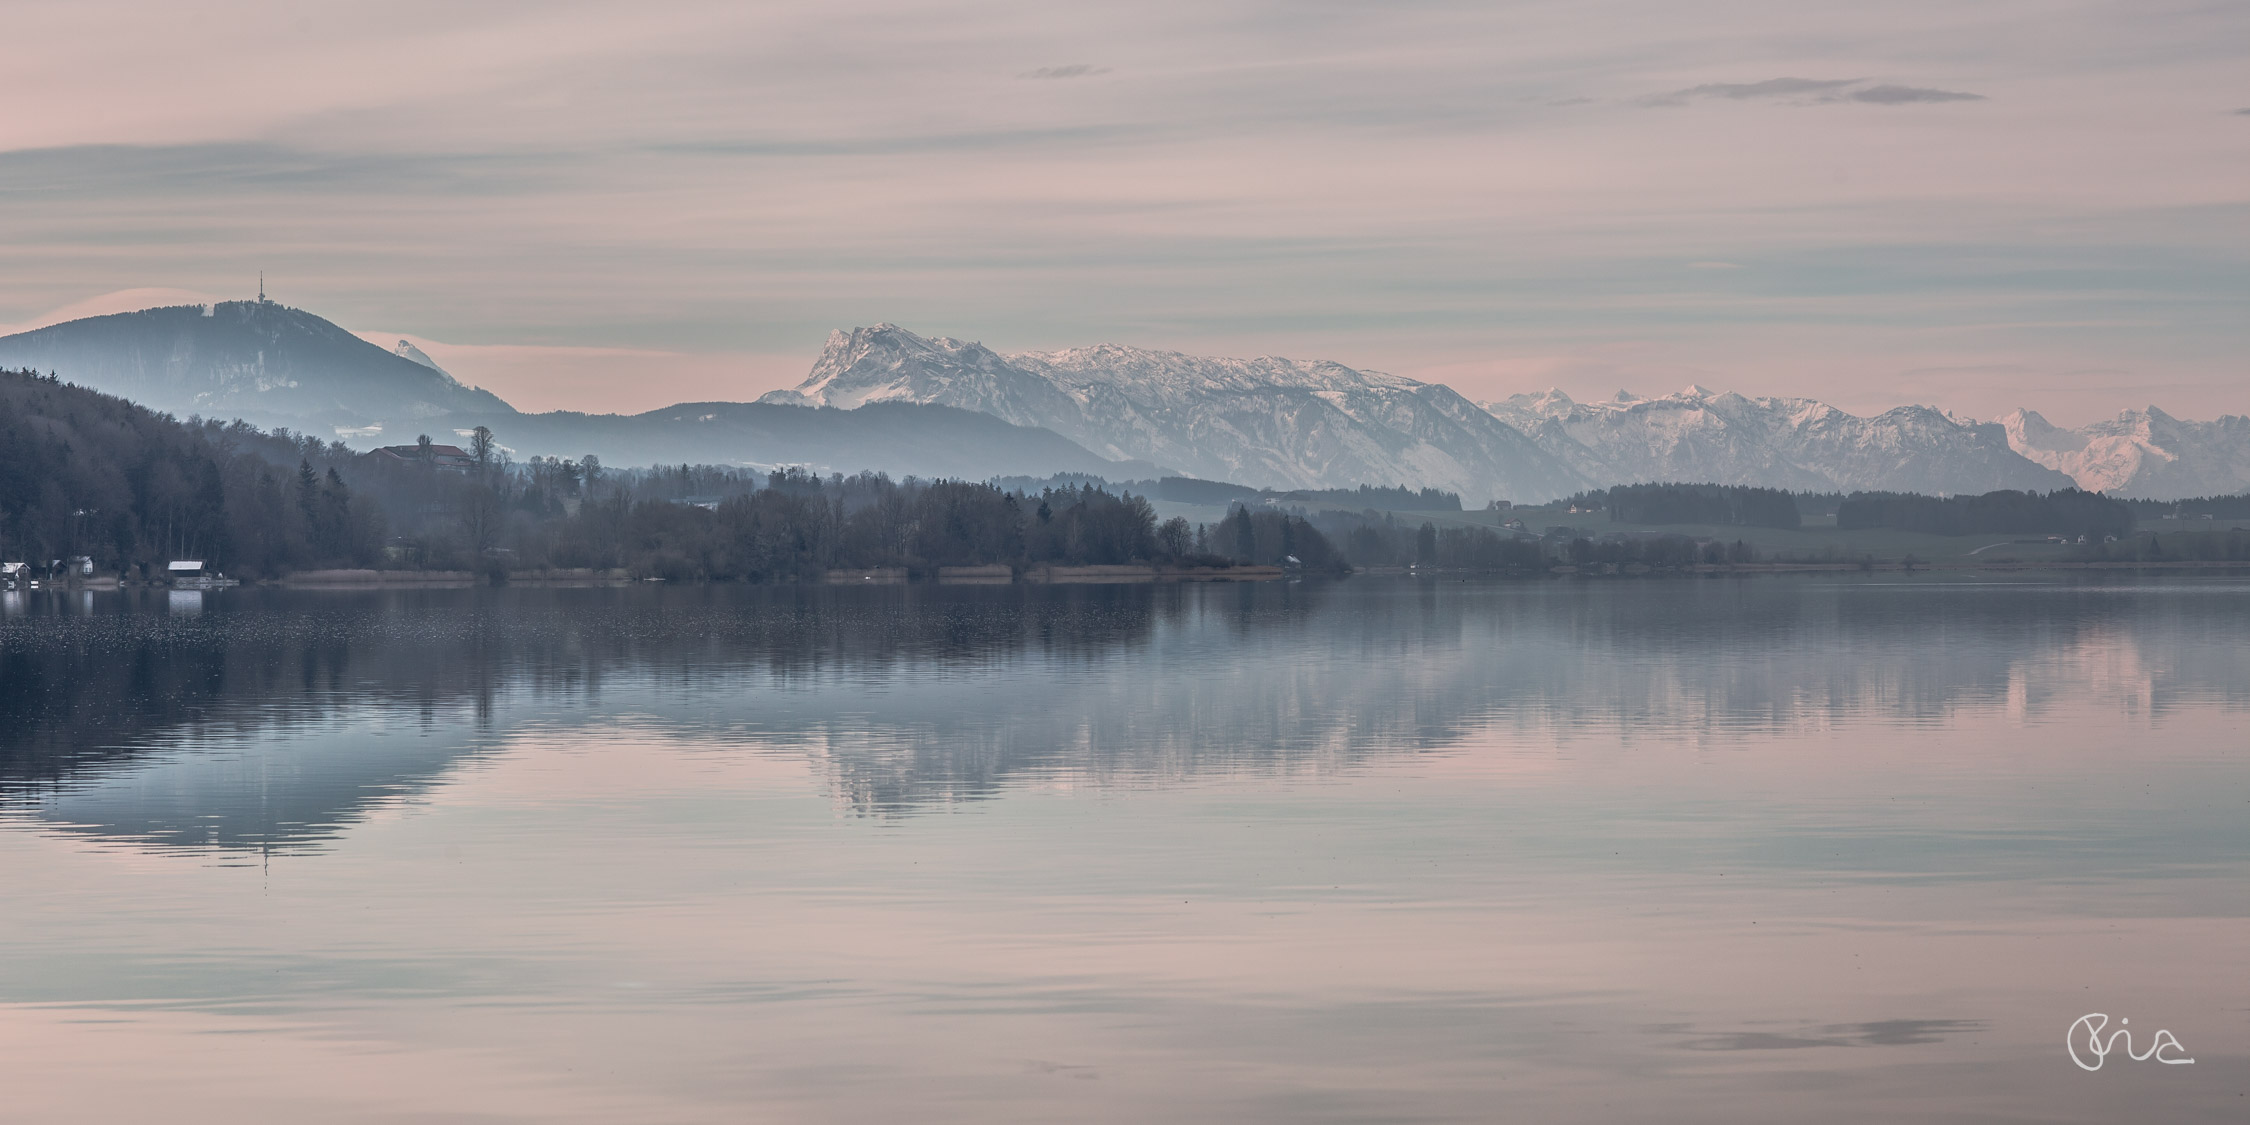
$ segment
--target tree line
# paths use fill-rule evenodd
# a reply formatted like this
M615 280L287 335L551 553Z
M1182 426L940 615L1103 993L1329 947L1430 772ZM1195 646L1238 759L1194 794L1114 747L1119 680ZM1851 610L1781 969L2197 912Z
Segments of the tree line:
M86 555L103 571L154 574L170 559L198 558L243 578L341 566L481 571L584 567L675 579L804 581L834 569L1127 564L1198 566L1279 565L1337 574L1357 565L1527 573L1563 564L1677 566L1758 561L1742 542L1632 533L1597 536L1561 527L1540 536L1480 526L1448 526L1368 508L1310 513L1279 501L1233 505L1213 524L1158 518L1150 501L1104 481L1022 486L688 464L615 469L592 457L514 459L489 429L464 434L466 467L447 467L427 434L392 455L369 455L308 435L198 418L183 420L28 371L0 372L0 559L38 563ZM2097 494L2068 489L2048 493L1998 492L1967 498L1860 492L1835 500L1839 528L1891 527L1940 534L2015 533L2129 536L2134 507ZM1781 490L1709 485L1639 483L1573 497L1624 522L1796 526L1795 499ZM2133 541L2102 557L2237 557L2239 536ZM1400 489L1335 490L1322 496L1444 506L1454 494Z
M1578 493L1568 500L1572 508L1606 509L1612 522L1644 524L1710 524L1791 529L1801 527L1805 510L1833 515L1838 529L1892 529L1951 536L1979 534L2051 534L2123 537L2131 532L2137 514L2189 510L2231 513L2244 498L2205 498L2160 505L2142 501L2129 502L2071 488L2045 493L2003 490L1976 495L1939 497L1913 493L1865 491L1841 495L1710 484L1644 483Z
M1575 494L1567 500L1571 507L1591 510L1606 509L1612 522L1644 524L1706 524L1794 529L1803 523L1795 495L1785 490L1748 486L1664 482L1627 484Z
M1952 536L1974 534L2050 534L2124 537L2132 532L2135 520L2132 508L2124 502L2077 489L2062 489L2047 493L2006 490L1971 496L1935 497L1910 493L1856 492L1845 498L1836 514L1839 529L1883 528Z
M1411 567L1440 570L1528 574L1558 566L1638 565L1668 567L1759 562L1759 553L1749 544L1665 533L1617 534L1594 537L1566 527L1551 527L1541 536L1474 525L1440 527L1428 520L1415 524L1384 512L1329 510L1312 517L1313 526L1326 533L1355 565Z
M2133 510L2138 518L2146 520L2170 518L2195 519L2203 518L2226 519L2250 518L2250 494L2193 497L2174 500L2134 499L2125 501Z
M1431 487L1359 485L1355 488L1279 490L1185 477L1164 477L1155 481L1149 490L1159 500L1202 505L1227 505L1237 502L1275 502L1292 505L1326 505L1348 510L1377 509L1403 511L1460 511L1462 507L1458 493Z
M832 569L900 568L923 573L950 566L1009 566L1150 564L1184 566L1280 565L1333 573L1347 569L1343 557L1302 517L1237 508L1217 524L1193 525L1179 517L1159 522L1146 498L1081 485L1031 493L964 481L894 481L881 474L819 476L791 468L771 472L760 488L711 501L635 500L627 487L584 501L572 518L525 526L512 542L520 562L567 567L624 568L653 577L768 582L813 580Z
M1158 520L1147 499L1087 486L1012 491L976 483L700 466L610 470L593 457L512 459L488 428L467 435L466 467L441 465L436 441L424 434L396 456L369 455L287 430L175 417L30 371L0 372L0 558L41 563L84 555L105 571L149 576L171 559L194 558L244 578L347 565L504 572L518 568L593 567L660 577L760 581L805 580L835 568L1124 564L1287 565L1334 573L1348 567L1341 554L1300 515L1238 508L1214 525Z

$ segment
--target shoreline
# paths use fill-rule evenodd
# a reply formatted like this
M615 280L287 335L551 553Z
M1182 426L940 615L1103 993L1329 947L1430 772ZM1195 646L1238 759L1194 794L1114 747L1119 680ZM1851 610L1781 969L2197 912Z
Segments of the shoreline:
M1926 559L1909 552L1900 557L1824 557L1735 562L1677 562L1553 563L1489 569L1387 565L1352 567L1340 572L1268 565L1194 566L1149 563L1066 566L1043 563L1024 566L1004 563L926 567L837 568L795 577L775 585L1014 585L1263 582L1315 578L1418 576L1533 578L1945 572L1951 574L1999 574L2095 572L2214 573L2250 570L2250 559L2078 559L1975 556L2015 543L1997 541L1954 556ZM468 588L482 586L587 587L674 583L701 584L741 580L639 576L623 568L554 568L501 571L326 568L255 579L223 580L223 584L339 590ZM37 588L58 591L142 589L210 589L218 587L124 580L114 574L40 581Z
M1724 563L1657 567L1644 564L1561 564L1537 570L1493 570L1398 566L1360 567L1342 575L1314 574L1269 566L1179 568L1139 565L1031 568L1018 572L1006 566L946 567L916 575L905 568L840 569L823 572L820 578L769 584L805 586L1006 585L1123 585L1260 582L1307 578L1484 577L1504 579L1643 578L1872 573L2022 574L2032 572L2250 572L2250 560L1988 562L1871 560L1867 561ZM321 570L251 581L242 585L307 590L461 589L495 585L485 576L466 571ZM559 588L623 587L654 584L744 584L636 578L622 571L560 570L510 573L500 585ZM52 592L181 589L160 583L122 583L112 577L43 587Z

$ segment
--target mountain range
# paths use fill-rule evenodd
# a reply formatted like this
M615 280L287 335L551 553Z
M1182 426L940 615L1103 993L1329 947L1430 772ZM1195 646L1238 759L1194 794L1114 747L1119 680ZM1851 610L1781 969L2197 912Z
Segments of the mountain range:
M2167 498L2236 494L2250 489L2250 417L2230 414L2208 422L2179 421L2152 405L2144 409L2122 411L2116 418L2075 429L2056 427L2033 411L2018 409L1999 419L2012 447L2042 465L2069 475L2082 487L2128 497Z
M492 427L518 456L594 454L615 465L705 462L974 478L1078 473L1133 480L1167 473L1297 490L1399 484L1452 489L1475 507L1491 497L1534 502L1609 484L1657 480L1702 481L1824 491L1884 490L1955 493L2079 486L2137 498L2218 495L2250 490L2250 417L2182 422L2152 407L2079 429L2058 428L2026 409L1986 423L1915 405L1864 418L1810 399L1749 397L1694 387L1669 395L1581 403L1556 390L1476 404L1446 386L1320 360L1210 358L1114 345L1004 354L979 343L919 335L889 323L833 333L803 383L752 402L684 403L636 415L519 412L492 393L460 383L409 342L385 350L311 313L262 300L168 307L78 320L0 338L0 367L37 369L171 413L240 418L375 445Z
M759 465L805 464L827 469L970 478L1077 473L1137 480L1152 475L1159 467L1100 457L1051 432L1017 426L982 412L900 403L877 410L808 412L788 407L739 403L686 403L635 415L592 415L574 412L523 413L483 389L465 387L407 340L388 351L311 312L261 300L167 307L82 319L0 338L0 369L35 369L175 415L233 418L343 439L356 447L408 443L421 433L454 442L478 425L488 425L517 456L595 456L618 466L684 462Z
M1347 487L1367 483L1438 486L1475 499L1564 495L1581 486L1584 478L1522 434L1447 387L1328 363L1273 358L1217 359L1107 345L1044 353L998 354L985 346L942 337L926 338L889 324L832 334L807 379L797 389L764 395L763 403L851 408L879 402L927 403L975 410L1058 433L1106 458L1151 461L1197 477L1291 488Z
M1926 406L1901 407L1873 417L1860 417L1808 398L1751 398L1694 387L1653 399L1622 391L1608 402L1578 403L1556 389L1484 404L1485 408L1527 434L1587 479L1613 483L1639 481L1688 481L1779 487L1803 491L1877 490L1948 493L2001 489L2038 490L2073 487L2073 477L2023 456L2012 447L2004 426L1960 419Z

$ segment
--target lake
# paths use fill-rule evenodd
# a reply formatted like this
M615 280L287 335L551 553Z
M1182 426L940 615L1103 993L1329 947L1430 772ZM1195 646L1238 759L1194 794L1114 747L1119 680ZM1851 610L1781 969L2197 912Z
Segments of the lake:
M2004 580L1858 576L1519 582L1388 579L1198 586L144 591L6 594L0 643L0 1118L30 1121L1563 1121L1780 1122L2242 1120L2250 1051L2250 582L2031 574ZM2088 1012L2177 1038L2194 1065L2069 1057L2065 1033Z

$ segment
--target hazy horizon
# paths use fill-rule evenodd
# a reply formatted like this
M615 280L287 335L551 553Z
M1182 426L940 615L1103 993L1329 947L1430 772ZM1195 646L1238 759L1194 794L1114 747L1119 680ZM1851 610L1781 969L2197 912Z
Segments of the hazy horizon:
M355 337L390 351L401 340L416 346L462 383L493 392L526 414L554 411L629 415L694 401L752 401L771 390L797 388L821 355L820 348L802 357L800 369L790 374L788 355L767 357L780 380L769 385L753 377L742 383L721 382L703 399L669 397L640 387L619 388L613 383L616 365L654 364L677 378L656 380L657 387L702 387L698 374L724 381L736 357L688 354L657 349L510 345L461 345L406 333L353 330ZM143 288L102 295L16 325L0 325L0 335L33 330L74 320L178 304L207 304L244 299L192 291ZM1733 386L1628 386L1573 392L1555 383L1470 396L1490 402L1512 395L1561 390L1577 401L1606 401L1627 393L1645 399L1661 398L1698 387L1713 393L1740 391ZM2081 418L2041 408L2041 402L2029 398L2014 404L2060 425L2079 426L2151 406L2198 422L2215 417L2184 414L2156 401L2122 405L2110 413ZM1984 422L2003 414L1972 415L1934 397L1896 404L1933 406ZM618 390L639 390L647 400L607 406L585 406L589 400L609 401ZM1103 339L1085 344L1117 344L1160 352L1180 352L1184 349ZM994 340L987 345L1004 355L1031 352ZM934 329L916 335L963 337ZM883 321L840 327L840 331L867 328ZM1287 359L1322 360L1326 356L1292 355ZM1868 406L1859 412L1871 416L1885 408ZM729 391L729 386L749 386L749 390ZM1258 358L1247 354L1227 358Z
M0 323L19 328L144 291L241 299L257 286L373 338L411 338L449 369L529 410L634 411L692 399L745 399L801 380L829 330L881 321L1026 351L1110 341L1199 354L1317 358L1443 383L1481 400L1555 386L1581 399L1686 386L1818 398L1859 414L1920 402L1983 418L2023 405L2070 426L2153 403L2183 418L2242 413L2250 285L2250 96L2238 62L2250 11L2191 4L1737 5L1722 13L1654 5L1142 5L1114 13L999 2L922 7L878 0L842 6L389 5L51 5L17 13L26 43L0 124L0 232L17 266L0 286Z

